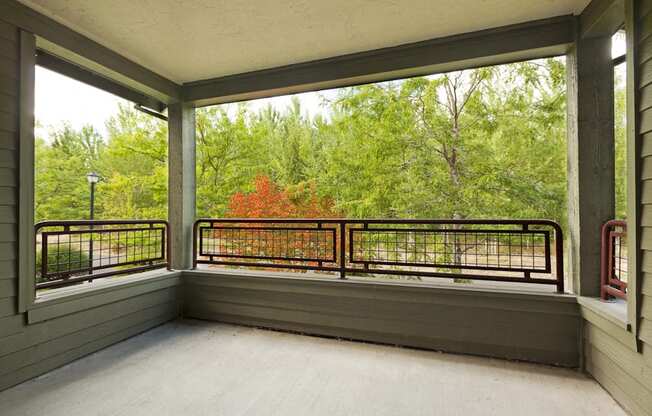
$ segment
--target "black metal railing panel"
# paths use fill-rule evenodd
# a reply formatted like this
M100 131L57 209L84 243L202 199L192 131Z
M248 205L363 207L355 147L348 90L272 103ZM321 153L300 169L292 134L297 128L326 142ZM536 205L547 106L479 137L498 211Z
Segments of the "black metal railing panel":
M601 298L607 300L613 297L623 299L627 299L628 277L627 236L627 225L626 221L618 220L610 220L603 225L601 235Z
M162 220L86 220L82 221L47 221L36 224L36 285L37 289L67 286L106 277L166 267L169 259L169 228L167 222Z
M200 251L202 255L222 257L275 260L317 262L336 262L335 238L336 230L332 229L309 228L303 227L294 228L288 227L222 227L217 226L213 227L200 227Z
M368 219L354 220L332 219L200 219L195 224L194 264L208 264L262 268L279 268L336 272L344 279L347 274L362 275L399 275L460 278L479 280L508 281L557 285L558 290L563 291L563 240L561 228L555 222L544 220L403 220Z

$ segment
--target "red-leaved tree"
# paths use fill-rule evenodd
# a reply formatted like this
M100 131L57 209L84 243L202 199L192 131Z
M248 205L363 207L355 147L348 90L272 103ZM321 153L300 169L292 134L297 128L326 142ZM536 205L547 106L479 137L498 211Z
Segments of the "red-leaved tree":
M237 218L331 218L339 216L332 200L328 198L321 198L316 194L315 184L305 185L300 185L283 190L268 177L262 175L255 178L255 190L249 193L236 193L232 196L228 207L227 216Z

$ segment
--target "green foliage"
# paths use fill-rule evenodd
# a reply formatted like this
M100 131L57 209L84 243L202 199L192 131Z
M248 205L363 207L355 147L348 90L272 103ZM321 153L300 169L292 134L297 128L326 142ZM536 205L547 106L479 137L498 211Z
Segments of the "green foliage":
M198 109L197 114L197 216L226 216L233 194L254 192L255 177L266 176L282 189L315 189L313 197L333 201L335 210L348 217L455 218L548 218L566 224L566 126L565 67L563 59L549 59L341 89L336 98L325 103L327 117L307 115L296 98L284 112L268 106L255 112L245 103ZM98 185L97 218L165 218L167 198L167 133L165 123L124 107L109 122L106 142L88 127L77 132L66 125L56 133L53 143L37 142L37 219L86 218L88 210L88 186L84 176L89 169L97 170L104 179ZM624 201L624 150L620 147L617 164L619 201ZM625 140L622 132L617 134L617 142Z
M89 185L85 175L92 170L99 173L102 179L97 185L95 212L96 218L165 218L167 213L167 128L166 124L122 105L118 113L107 122L108 134L106 142L92 127L88 126L76 131L66 124L52 134L51 144L37 138L35 149L36 156L35 173L35 216L37 221L52 220L86 219L89 214Z
M66 244L58 248L53 247L48 251L47 256L48 273L71 271L88 268L90 266L89 257L87 253L75 248L68 247ZM42 267L42 253L37 250L36 257L36 270L39 275L37 282L41 281L40 274Z

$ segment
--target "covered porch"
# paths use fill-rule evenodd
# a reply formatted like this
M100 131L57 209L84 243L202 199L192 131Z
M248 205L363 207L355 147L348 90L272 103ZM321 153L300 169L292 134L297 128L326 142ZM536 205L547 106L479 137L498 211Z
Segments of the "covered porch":
M163 325L91 355L36 379L0 393L6 416L39 414L58 415L87 415L92 407L94 414L163 415L191 414L195 415L302 414L325 415L429 415L433 414L532 415L626 415L617 403L592 379L574 370L500 360L309 336L196 320L179 320Z
M358 4L344 1L334 7L288 0L275 5L259 2L219 7L201 2L110 2L5 0L0 5L0 414L8 414L501 414L652 414L652 293L649 216L651 104L652 0L562 0L550 2L476 1ZM548 219L206 218L197 217L196 111L198 107L557 56L566 57L568 217L566 229ZM34 222L34 72L37 64L129 100L168 124L168 218ZM627 223L606 223L614 218L614 64L627 64ZM611 37L618 29L627 32L627 52L615 62L611 55ZM619 261L626 259L627 279L620 280ZM229 17L217 25L210 17L221 12Z

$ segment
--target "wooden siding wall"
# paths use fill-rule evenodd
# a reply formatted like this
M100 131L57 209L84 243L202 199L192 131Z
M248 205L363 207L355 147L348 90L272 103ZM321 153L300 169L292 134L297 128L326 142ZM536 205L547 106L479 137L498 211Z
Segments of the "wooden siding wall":
M111 300L106 303L99 298L87 303L90 307L74 313L27 325L27 315L17 313L18 280L17 273L17 215L19 208L17 199L18 191L18 140L19 30L0 18L0 390L39 375L76 359L178 316L178 302L180 298L180 276L172 276L164 283L142 285L138 291L128 291L122 299L111 295ZM107 297L105 293L98 297Z
M644 345L642 353L636 351L635 341L626 330L591 312L585 310L586 321L584 327L584 349L586 370L627 410L634 416L652 416L652 344Z
M652 0L644 0L635 3L640 7L635 14L638 27L637 34L637 45L639 49L636 63L638 67L638 94L636 101L636 110L639 114L638 126L641 144L641 171L640 175L641 187L641 209L640 230L642 255L640 264L642 269L640 286L640 307L639 336L642 342L646 344L648 350L648 354L652 354ZM649 360L652 364L652 356Z
M634 87L638 92L632 101L633 110L638 120L628 120L638 130L634 132L639 136L641 149L637 155L641 163L639 204L640 214L640 261L641 272L639 276L640 304L638 341L632 331L628 331L623 325L618 325L588 310L582 309L586 319L584 327L584 349L586 370L626 408L631 414L652 416L652 0L632 0L627 7L633 7L628 24L635 27L627 27L633 36L635 52L634 63L637 75ZM630 219L630 228L637 225ZM637 320L635 316L629 319Z
M321 335L446 351L497 357L577 367L579 362L580 315L574 296L534 295L443 288L409 287L390 284L281 277L266 277L260 274L239 272L238 274L194 271L184 272L185 317L265 327Z

